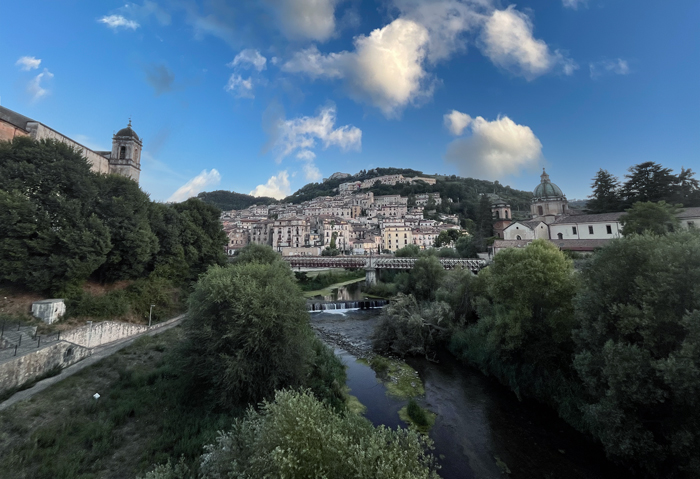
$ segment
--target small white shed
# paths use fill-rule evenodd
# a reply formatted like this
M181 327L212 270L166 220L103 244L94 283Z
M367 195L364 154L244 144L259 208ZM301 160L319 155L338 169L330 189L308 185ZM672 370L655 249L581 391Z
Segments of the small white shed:
M66 312L66 307L63 299L48 299L32 303L32 314L46 323L51 324L59 320Z

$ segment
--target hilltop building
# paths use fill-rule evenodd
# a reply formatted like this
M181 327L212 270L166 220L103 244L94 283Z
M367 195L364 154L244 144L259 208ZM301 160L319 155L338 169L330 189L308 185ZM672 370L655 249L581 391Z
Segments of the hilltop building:
M130 119L128 126L118 131L112 138L112 151L94 151L40 122L31 119L4 107L0 106L0 141L9 141L19 136L27 136L36 140L53 139L60 141L72 147L86 158L91 166L91 170L96 173L121 175L130 178L138 183L140 175L140 160L142 148L142 141L132 128Z

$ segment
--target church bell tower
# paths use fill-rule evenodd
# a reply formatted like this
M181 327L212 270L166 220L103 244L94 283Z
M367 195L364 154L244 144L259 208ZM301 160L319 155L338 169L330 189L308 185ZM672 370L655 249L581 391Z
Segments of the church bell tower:
M142 142L132 128L130 119L128 126L118 131L113 137L111 154L109 158L110 174L116 174L130 178L138 183L140 174L140 161L142 146Z

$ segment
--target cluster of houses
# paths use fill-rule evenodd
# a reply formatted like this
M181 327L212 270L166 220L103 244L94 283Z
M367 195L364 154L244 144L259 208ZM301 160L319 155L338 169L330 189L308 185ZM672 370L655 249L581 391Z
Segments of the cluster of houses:
M399 173L394 175L386 175L372 178L362 181L353 181L340 184L338 189L341 194L346 194L363 189L368 189L378 184L388 185L405 184L411 184L416 182L420 182L429 185L433 185L437 182L435 178L421 177L405 177Z
M326 248L334 248L345 254L367 255L372 253L393 252L408 245L417 245L422 249L431 248L441 231L449 229L460 229L458 216L454 215L440 215L438 220L424 218L425 205L439 205L443 201L439 193L416 195L412 206L408 206L408 198L397 195L376 196L371 192L344 193L338 196L315 198L297 205L291 204L255 205L243 210L224 211L220 219L229 239L227 250L230 256L251 242L267 245L286 256L317 256Z

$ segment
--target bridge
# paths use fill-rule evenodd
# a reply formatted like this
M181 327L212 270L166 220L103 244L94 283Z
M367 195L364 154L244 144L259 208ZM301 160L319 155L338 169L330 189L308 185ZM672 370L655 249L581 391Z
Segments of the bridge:
M376 269L382 269L409 270L413 268L418 258L395 257L387 255L379 256L288 256L283 258L293 268L346 268L365 269L367 284L376 284ZM444 269L467 269L476 272L485 266L485 260L460 258L437 258L440 262Z

